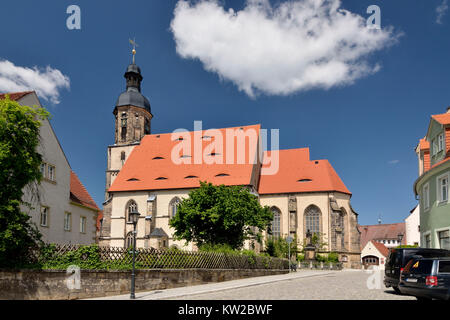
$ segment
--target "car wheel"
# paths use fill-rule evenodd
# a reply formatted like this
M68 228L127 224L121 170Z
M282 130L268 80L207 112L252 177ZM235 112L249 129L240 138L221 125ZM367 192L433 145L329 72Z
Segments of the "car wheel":
M396 294L401 294L401 292L399 288L395 286L391 287L393 288Z

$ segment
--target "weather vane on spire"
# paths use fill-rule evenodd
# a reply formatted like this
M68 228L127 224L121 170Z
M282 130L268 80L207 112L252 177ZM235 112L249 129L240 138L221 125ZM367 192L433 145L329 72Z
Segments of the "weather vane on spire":
M135 40L135 37L132 41L132 39L129 39L130 44L133 46L132 52L133 56L133 64L135 64L135 57L136 51L136 47L138 47L138 45Z

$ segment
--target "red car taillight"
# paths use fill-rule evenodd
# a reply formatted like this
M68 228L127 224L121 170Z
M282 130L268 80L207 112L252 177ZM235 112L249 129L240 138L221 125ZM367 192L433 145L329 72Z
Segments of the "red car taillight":
M436 276L427 276L426 279L426 285L432 286L436 286L438 285L438 281Z

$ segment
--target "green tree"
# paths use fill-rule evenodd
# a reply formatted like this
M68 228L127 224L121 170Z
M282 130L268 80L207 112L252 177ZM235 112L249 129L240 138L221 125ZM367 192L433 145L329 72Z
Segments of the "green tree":
M174 237L179 240L194 241L199 247L205 244L214 245L226 244L234 249L238 249L242 247L243 243L246 239L254 239L261 241L261 230L267 229L273 219L273 215L268 206L263 207L260 205L257 197L249 192L247 188L240 186L216 186L210 183L200 182L200 187L190 192L189 197L185 199L179 204L176 216L172 218L169 224L175 228Z
M41 236L35 225L30 222L30 216L20 210L20 204L32 206L22 201L24 187L34 182L39 182L41 178L40 167L42 157L36 150L39 143L39 135L40 121L49 117L49 113L44 108L23 106L7 97L0 101L0 219L0 267L12 267L19 266L27 256L29 248L39 242Z

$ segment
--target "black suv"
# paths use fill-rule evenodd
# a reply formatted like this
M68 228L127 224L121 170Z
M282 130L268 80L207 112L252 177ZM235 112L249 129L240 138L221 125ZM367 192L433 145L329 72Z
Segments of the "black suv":
M399 285L400 291L405 294L414 296L419 300L428 300L433 298L446 300L450 300L450 257L440 257L438 258L415 258L409 261L402 272Z
M421 248L392 248L390 250L388 258L385 265L385 272L384 283L386 287L392 287L396 293L400 293L399 287L400 274L404 267L414 256L421 257L450 257L450 250L441 249Z

